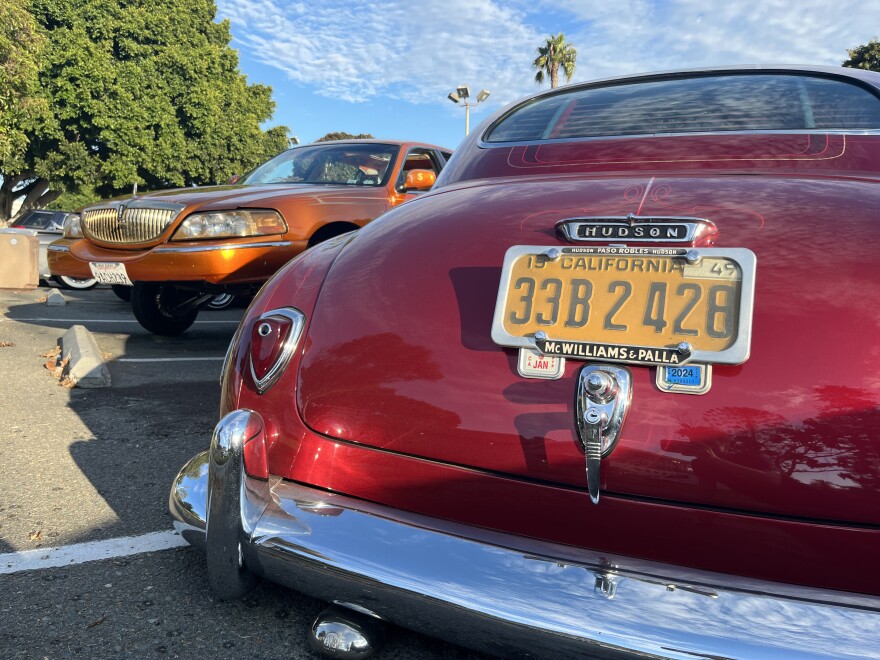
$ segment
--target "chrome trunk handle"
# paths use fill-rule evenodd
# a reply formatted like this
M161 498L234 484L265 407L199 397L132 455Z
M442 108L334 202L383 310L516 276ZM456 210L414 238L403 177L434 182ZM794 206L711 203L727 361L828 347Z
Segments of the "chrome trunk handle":
M601 459L612 451L615 445L631 402L632 392L632 380L630 371L624 367L600 364L591 364L583 367L579 373L576 400L576 419L579 437L585 452L587 481L590 497L594 504L599 502Z

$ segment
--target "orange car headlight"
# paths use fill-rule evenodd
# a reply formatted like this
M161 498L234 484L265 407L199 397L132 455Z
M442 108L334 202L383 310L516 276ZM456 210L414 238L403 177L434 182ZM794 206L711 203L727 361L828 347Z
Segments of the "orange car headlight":
M63 222L62 233L64 238L83 238L83 234L81 224L81 216L77 213L68 213Z
M273 210L240 210L236 210L195 213L187 217L174 234L173 240L187 240L210 239L267 235L282 234L287 231L287 225L279 213Z

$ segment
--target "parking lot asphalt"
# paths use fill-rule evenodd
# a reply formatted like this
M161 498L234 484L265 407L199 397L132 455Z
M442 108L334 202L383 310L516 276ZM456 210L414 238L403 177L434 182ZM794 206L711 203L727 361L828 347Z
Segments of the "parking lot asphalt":
M221 362L243 310L204 311L186 334L173 338L153 336L137 324L128 305L104 287L86 291L62 291L68 304L52 308L45 303L48 287L26 291L0 291L0 426L4 431L0 445L0 649L0 658L121 657L318 658L306 645L308 627L326 604L265 582L239 602L221 603L212 598L205 573L203 555L174 538L166 503L171 482L186 459L208 446L217 416ZM111 373L112 386L104 389L66 388L44 366L62 334L75 323L90 329ZM377 658L481 658L477 654L394 627ZM140 546L146 535L158 536L165 549L80 563L87 544ZM52 548L74 546L62 566L42 565ZM13 564L25 552L39 567Z

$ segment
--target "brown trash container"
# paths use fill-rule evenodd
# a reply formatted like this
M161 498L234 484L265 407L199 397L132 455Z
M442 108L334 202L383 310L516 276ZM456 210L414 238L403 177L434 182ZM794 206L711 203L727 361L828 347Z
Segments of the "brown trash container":
M0 230L0 288L11 289L29 289L36 288L39 283L38 263L39 259L39 240L33 231L7 228Z

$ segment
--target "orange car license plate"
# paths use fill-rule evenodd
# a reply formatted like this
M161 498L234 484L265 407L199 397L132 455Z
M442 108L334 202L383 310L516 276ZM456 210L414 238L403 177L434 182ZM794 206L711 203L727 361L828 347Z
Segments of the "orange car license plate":
M89 266L94 279L103 284L133 286L132 282L127 274L126 268L124 263L116 262L90 262Z
M503 346L535 348L545 354L595 360L647 364L679 364L692 360L707 363L739 364L748 358L749 351L756 258L751 251L741 248L716 248L566 247L516 246L509 249L505 257L492 330L493 341Z

